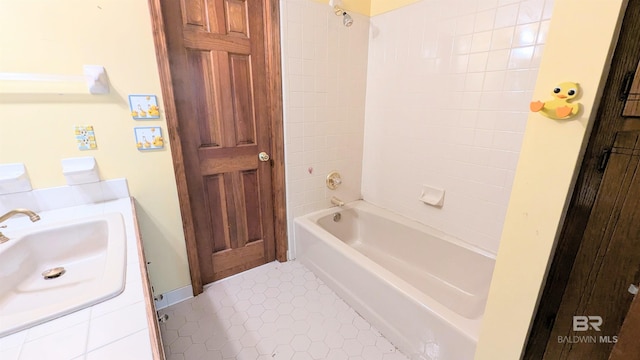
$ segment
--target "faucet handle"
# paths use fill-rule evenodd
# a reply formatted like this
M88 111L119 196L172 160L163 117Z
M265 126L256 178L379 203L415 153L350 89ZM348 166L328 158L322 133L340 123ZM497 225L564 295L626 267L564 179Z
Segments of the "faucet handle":
M342 180L340 174L336 171L332 171L327 175L326 180L326 186L331 190L335 190L342 182Z

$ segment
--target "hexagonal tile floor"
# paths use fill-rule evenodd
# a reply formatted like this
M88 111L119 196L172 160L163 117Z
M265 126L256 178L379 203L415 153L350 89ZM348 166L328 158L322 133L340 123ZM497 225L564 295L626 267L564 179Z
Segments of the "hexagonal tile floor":
M273 262L212 284L199 296L161 310L160 315L169 314L169 319L160 325L166 355L169 360L207 359L276 360L328 359L375 360L409 360L401 352L340 298L309 270L295 260L284 263Z

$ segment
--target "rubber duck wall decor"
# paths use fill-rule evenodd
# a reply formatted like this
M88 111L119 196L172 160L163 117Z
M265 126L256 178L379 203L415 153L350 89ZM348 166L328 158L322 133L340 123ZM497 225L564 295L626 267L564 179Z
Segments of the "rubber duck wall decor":
M579 112L580 106L578 103L569 103L579 95L579 84L572 82L564 82L557 85L551 92L553 99L545 102L537 101L532 101L530 104L530 110L534 112L539 112L543 115L556 120L568 119L575 116Z

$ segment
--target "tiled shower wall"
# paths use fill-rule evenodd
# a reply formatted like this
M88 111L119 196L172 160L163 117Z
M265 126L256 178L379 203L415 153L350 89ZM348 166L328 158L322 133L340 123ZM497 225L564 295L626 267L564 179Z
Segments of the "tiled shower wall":
M535 81L552 10L552 0L424 0L414 4L371 18L369 49L362 191L365 199L437 228L494 253L498 246ZM423 184L445 189L446 193L443 208L436 208L423 204L418 199Z
M331 206L329 199L335 195L346 202L360 198L362 150L363 144L369 25L369 17L353 14L354 24L348 28L343 25L341 16L336 16L329 5L306 0L281 0L283 68L285 144L288 219L290 239L293 234L293 218L298 216ZM325 185L325 177L331 170L339 170L344 182L336 191L328 190ZM290 241L290 251L295 254L294 243Z

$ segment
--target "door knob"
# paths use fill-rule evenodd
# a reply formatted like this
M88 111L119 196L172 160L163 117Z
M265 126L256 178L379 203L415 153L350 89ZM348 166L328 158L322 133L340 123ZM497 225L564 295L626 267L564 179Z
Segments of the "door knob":
M260 161L264 162L269 161L270 157L266 152L260 152L258 155Z

